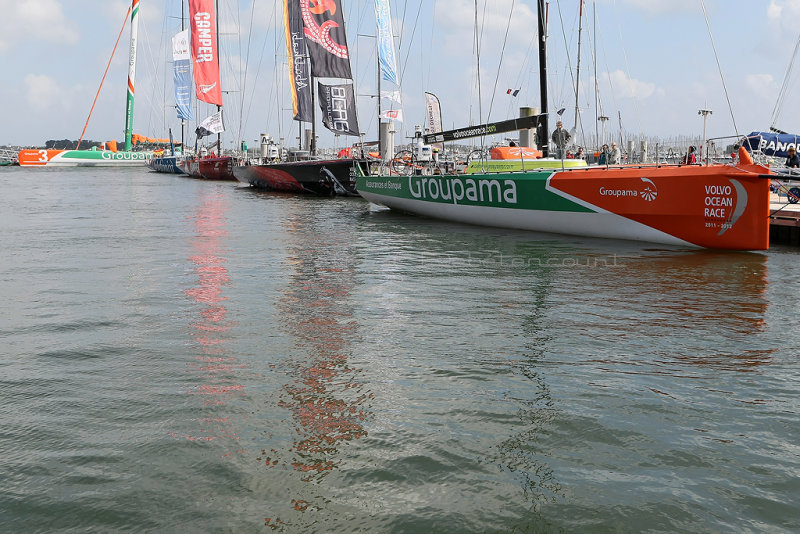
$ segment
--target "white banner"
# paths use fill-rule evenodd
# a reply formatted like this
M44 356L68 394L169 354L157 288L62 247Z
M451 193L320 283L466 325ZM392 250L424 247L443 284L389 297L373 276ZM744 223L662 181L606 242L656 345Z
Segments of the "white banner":
M386 110L381 113L379 118L383 118L401 122L403 122L403 117L402 110L398 109L396 110Z
M399 90L392 91L381 91L381 97L386 98L390 100L399 104L402 104L401 98L401 94Z
M203 120L196 130L197 137L200 138L210 135L224 132L224 126L222 116L222 112L220 111Z

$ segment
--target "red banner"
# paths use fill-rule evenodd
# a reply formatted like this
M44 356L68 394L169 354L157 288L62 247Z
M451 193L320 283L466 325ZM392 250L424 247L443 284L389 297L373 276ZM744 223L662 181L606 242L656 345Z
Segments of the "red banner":
M189 0L191 32L191 47L197 99L211 104L222 105L222 95L220 83L217 35L217 26L213 0Z

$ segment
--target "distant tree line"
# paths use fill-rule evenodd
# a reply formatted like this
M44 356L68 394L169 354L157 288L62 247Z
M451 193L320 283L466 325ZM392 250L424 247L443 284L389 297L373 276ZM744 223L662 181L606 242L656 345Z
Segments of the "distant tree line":
M76 149L78 144L78 140L61 139L63 140L50 140L46 141L45 146L46 149ZM93 146L100 147L103 143L91 140L84 140L80 142L80 149L89 149Z

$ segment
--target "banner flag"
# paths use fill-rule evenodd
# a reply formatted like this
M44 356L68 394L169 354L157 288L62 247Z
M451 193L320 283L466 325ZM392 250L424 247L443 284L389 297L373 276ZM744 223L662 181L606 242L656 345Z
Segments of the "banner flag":
M191 49L194 62L194 73L196 89L196 95L199 100L212 104L222 106L222 94L220 84L216 21L214 6L214 0L189 0L190 21L191 27Z
M377 28L378 57L381 71L384 79L399 85L397 74L390 7L389 0L375 0L375 12Z
M214 134L222 133L224 129L222 114L221 110L204 119L195 131L198 139Z
M191 55L189 45L189 30L184 30L172 37L173 55L173 73L175 96L175 100L178 118L185 120L193 120L193 113L191 105Z
M386 98L395 102L399 104L402 104L401 98L401 94L399 90L388 91L382 90L381 95L382 98Z
M425 92L426 106L426 124L429 134L437 133L442 131L442 123L440 103L438 97L432 93ZM434 146L442 151L444 147L443 142L434 143Z
M403 114L401 109L394 110L385 110L380 114L380 118L383 118L403 122Z
M337 134L356 136L360 136L357 120L355 98L352 84L328 85L318 82L318 88L319 104L323 114L322 121L325 127Z
M294 121L312 122L313 117L311 85L308 61L308 55L304 33L303 21L299 6L296 0L284 0L284 18L288 58L290 86L293 109L293 117Z
M351 69L346 37L341 0L292 0L299 3L303 21L307 47L311 62L313 76L319 78L335 78L352 79Z

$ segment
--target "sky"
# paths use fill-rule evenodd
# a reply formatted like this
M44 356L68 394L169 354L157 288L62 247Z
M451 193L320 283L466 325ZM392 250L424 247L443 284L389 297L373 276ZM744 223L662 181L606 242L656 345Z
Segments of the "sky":
M798 74L790 78L783 105L774 111L800 34L800 0L585 0L581 33L578 29L580 0L550 0L548 26L548 107L551 113L563 108L562 120L587 144L600 129L596 116L608 116L605 135L650 138L701 137L705 126L709 138L741 135L772 126L800 134ZM513 118L521 107L540 107L536 0L390 0L401 85L382 82L383 90L401 89L404 122L396 124L398 145L424 121L424 91L438 95L445 129ZM130 4L129 0L0 0L0 99L5 105L0 122L0 145L41 146L48 139L79 139ZM299 126L291 120L281 0L220 0L222 82L225 104L225 149L245 141L253 148L263 132L295 146ZM169 129L180 138L180 122L175 118L169 43L181 26L181 0L141 0L134 132L151 137L166 137ZM378 138L374 0L342 0L358 102L359 127L368 141ZM126 24L84 137L91 140L123 139L130 25ZM336 138L318 124L319 146L340 147L358 138ZM195 114L200 121L215 110L201 103ZM189 124L186 141L193 144L195 124ZM713 110L706 120L697 113L701 109ZM580 66L577 70L579 34L581 43ZM520 89L516 97L507 94L508 89Z

